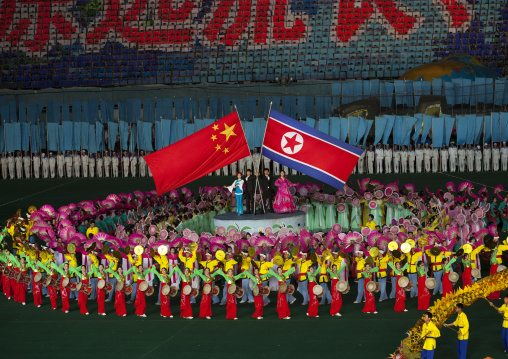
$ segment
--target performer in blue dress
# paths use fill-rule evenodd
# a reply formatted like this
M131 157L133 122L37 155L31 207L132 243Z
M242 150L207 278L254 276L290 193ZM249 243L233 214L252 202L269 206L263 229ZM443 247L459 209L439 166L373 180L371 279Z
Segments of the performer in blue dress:
M237 178L233 183L231 186L228 187L224 186L232 193L234 189L234 191L236 198L237 205L236 206L236 213L239 215L243 215L243 189L244 181L242 178L243 173L239 172L236 174Z

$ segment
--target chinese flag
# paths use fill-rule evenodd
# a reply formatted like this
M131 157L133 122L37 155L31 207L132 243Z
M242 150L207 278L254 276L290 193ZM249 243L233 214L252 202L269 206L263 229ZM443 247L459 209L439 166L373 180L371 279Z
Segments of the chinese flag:
M248 157L250 153L242 127L237 113L233 112L201 130L173 144L151 154L144 158L152 173L158 195L168 192L243 158Z

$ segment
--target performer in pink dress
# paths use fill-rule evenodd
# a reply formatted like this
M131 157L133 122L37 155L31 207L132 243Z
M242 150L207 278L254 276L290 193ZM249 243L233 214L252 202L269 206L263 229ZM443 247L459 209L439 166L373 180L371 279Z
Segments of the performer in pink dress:
M275 213L293 213L297 211L296 205L289 190L289 187L295 187L296 185L291 183L285 176L285 172L281 170L280 175L281 177L276 180L274 185L278 187L277 195L274 202L273 207Z

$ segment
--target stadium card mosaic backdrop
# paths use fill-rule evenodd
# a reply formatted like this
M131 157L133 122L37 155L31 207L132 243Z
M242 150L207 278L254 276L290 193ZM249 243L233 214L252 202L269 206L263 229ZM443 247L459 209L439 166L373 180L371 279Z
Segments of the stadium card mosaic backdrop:
M508 10L502 0L420 0L404 1L382 0L158 0L2 0L0 11L0 59L2 88L31 88L220 82L272 80L283 74L302 79L393 78L418 65L440 59L452 54L465 53L475 56L504 75L506 53Z

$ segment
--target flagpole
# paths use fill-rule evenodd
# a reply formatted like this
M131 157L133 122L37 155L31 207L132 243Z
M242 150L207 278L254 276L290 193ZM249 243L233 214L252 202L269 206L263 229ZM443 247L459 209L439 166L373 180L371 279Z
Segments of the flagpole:
M263 139L260 151L260 161L261 163L262 155L263 145L266 133L266 128L265 131L263 135ZM255 194L256 194L258 188L260 187L258 178L256 175L256 179ZM265 209L265 204L261 194L261 201L264 213L266 212ZM270 117L272 105L272 102L270 102L269 112L268 114L268 118L267 123Z

